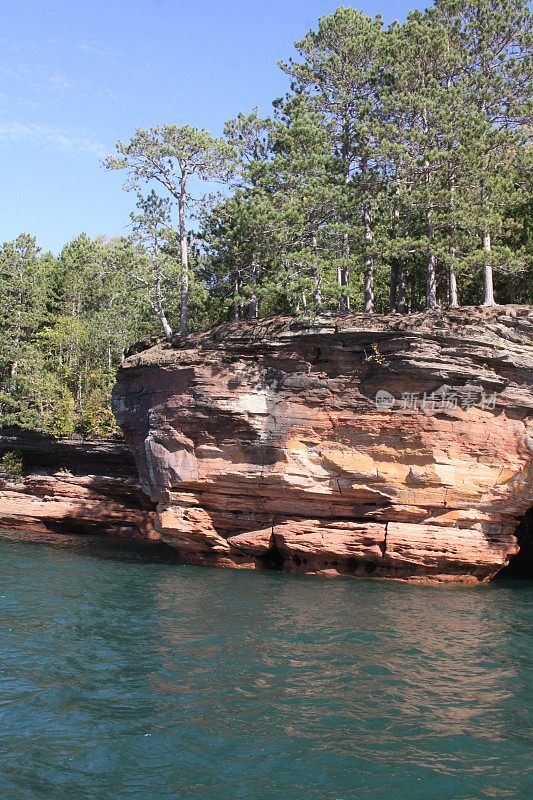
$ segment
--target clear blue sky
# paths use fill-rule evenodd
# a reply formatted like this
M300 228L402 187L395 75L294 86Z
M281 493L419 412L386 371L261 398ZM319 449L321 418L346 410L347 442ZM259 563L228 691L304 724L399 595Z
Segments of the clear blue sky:
M100 160L119 139L128 139L136 128L168 123L197 125L219 135L225 120L256 105L268 114L271 100L284 94L288 81L276 64L292 54L292 43L313 26L321 15L333 12L340 3L324 0L83 0L28 0L3 3L0 39L0 170L3 185L0 197L0 243L24 231L36 235L41 246L56 251L76 233L116 235L127 232L128 216L135 199L121 190L123 175L102 170ZM370 15L381 13L385 20L402 19L410 9L426 5L415 0L367 0L356 6Z

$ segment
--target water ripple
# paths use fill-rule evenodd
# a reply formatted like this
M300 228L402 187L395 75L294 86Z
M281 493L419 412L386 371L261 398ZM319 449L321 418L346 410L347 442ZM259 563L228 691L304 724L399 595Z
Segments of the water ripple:
M255 574L143 563L0 541L0 797L4 800L301 800L437 800L526 799L533 796L531 707L533 584L507 582L488 587L413 587L385 582L313 579L269 573Z

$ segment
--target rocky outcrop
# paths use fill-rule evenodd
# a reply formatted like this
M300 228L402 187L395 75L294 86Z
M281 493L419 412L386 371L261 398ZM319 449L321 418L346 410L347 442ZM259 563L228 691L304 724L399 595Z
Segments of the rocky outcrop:
M97 442L69 440L58 441L37 434L13 432L0 434L0 455L9 452L17 452L22 460L24 476L16 479L8 475L0 475L0 529L24 531L28 535L39 535L46 539L52 534L87 534L132 540L160 540L153 527L154 505L141 490L134 462L126 446L118 442Z
M114 398L114 411L135 456L144 491L157 505L155 528L187 563L250 568L277 566L289 571L401 578L469 581L488 580L519 550L515 533L518 521L533 504L533 315L531 307L499 307L397 317L354 315L303 321L287 318L228 325L207 334L158 344L129 357L119 372Z

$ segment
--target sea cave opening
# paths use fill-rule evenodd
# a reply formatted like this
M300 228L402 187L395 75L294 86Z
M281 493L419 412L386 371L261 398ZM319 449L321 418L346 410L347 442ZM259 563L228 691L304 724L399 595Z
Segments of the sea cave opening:
M512 577L527 578L533 580L533 507L524 515L515 531L520 549L518 553L511 558L507 566L499 573L498 577Z

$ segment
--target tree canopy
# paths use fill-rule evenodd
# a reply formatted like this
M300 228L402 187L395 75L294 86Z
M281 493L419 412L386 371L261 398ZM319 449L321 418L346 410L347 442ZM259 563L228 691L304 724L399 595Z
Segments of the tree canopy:
M125 171L125 189L135 194L130 236L111 239L76 236L57 257L41 251L33 236L25 233L0 247L0 408L2 422L59 434L104 434L115 430L108 399L115 372L129 344L143 336L180 336L227 321L277 314L310 315L326 312L404 313L450 306L533 301L531 95L531 15L526 0L435 0L435 5L388 26L349 6L323 17L295 45L295 56L279 65L291 83L284 97L275 100L267 117L254 108L226 122L220 137L190 125L160 125L137 130L104 161L104 168Z

